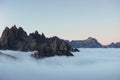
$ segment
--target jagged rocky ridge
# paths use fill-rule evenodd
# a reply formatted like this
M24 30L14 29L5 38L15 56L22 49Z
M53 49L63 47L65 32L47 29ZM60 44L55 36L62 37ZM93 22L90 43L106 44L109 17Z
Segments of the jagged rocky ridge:
M21 27L17 28L15 24L12 28L10 28L6 27L2 34L2 35L0 39L0 49L4 49L4 50L8 49L11 50L26 51L33 51L35 50L39 52L34 53L32 56L36 58L48 57L57 55L60 56L64 55L67 56L72 56L74 55L70 52L73 51L77 51L77 49L73 49L68 43L61 39L55 36L56 37L46 38L44 34L42 32L42 35L39 34L38 31L33 32L35 33L30 33L28 36L27 34Z
M120 42L114 43L112 43L108 45L102 45L99 41L98 43L97 39L91 37L87 37L89 38L85 40L73 40L71 41L67 40L65 41L73 47L78 48L120 48Z

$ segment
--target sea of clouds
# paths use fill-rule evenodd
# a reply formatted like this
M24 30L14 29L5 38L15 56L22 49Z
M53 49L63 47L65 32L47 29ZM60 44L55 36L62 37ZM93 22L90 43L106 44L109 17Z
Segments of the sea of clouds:
M81 48L80 51L80 52L73 53L74 55L73 57L59 56L52 57L41 59L38 60L31 57L30 56L30 55L35 52L24 52L5 50L0 50L2 53L11 55L17 57L17 59L16 60L8 58L4 56L0 56L0 80L120 80L120 49L109 48L109 49L100 48L96 49L88 49L90 48L85 49Z

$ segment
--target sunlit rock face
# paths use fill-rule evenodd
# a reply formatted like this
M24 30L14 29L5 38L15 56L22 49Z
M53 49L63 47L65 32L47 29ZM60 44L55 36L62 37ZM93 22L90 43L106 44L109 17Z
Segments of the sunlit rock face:
M39 51L31 56L33 56L39 58L44 57L48 57L57 55L61 56L63 55L68 56L72 56L74 55L70 52L74 50L73 49L68 43L61 39L55 36L56 37L46 38L44 34L42 32L42 35L39 34L38 31L33 32L35 33L30 33L28 36L27 34L21 27L17 28L15 24L14 26L10 28L6 27L2 34L0 41L0 49L6 49L4 50L8 49L11 50L26 51L35 51L33 50Z
M83 40L76 40L70 41L72 42L67 41L70 45L76 48L102 48L103 47L102 44L99 43L95 38L89 37L87 38L89 39Z

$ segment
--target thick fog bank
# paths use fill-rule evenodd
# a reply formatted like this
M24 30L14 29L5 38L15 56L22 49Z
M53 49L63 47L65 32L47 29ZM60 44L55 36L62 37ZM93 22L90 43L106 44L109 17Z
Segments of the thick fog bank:
M63 56L59 57L57 56L49 58L42 59L38 60L34 59L31 57L29 56L34 52L24 52L4 50L0 50L0 52L16 57L16 59L11 59L5 56L0 55L0 80L120 80L120 49L112 49L114 48L106 49L82 49L84 48L80 49L81 52L74 53L75 56L71 57L67 57Z

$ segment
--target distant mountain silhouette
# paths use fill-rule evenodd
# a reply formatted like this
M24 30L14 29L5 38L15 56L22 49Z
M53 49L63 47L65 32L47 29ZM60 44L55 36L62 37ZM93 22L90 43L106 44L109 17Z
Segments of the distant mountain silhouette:
M73 40L70 42L71 41L67 41L72 47L79 48L99 48L103 47L95 38L89 37L88 39L84 40Z
M115 42L117 43L112 43L108 45L104 46L107 48L120 48L120 42Z
M98 43L97 39L91 37L87 37L89 38L85 40L73 40L71 41L67 40L65 41L73 47L76 48L120 48L120 42L114 43L112 43L108 45L102 45L99 41Z
M72 55L71 51L75 51L76 50L72 48L68 43L61 39L55 36L56 37L46 38L44 34L42 32L42 35L39 34L38 31L35 31L35 33L30 33L28 36L27 34L21 27L17 28L15 24L14 26L10 28L6 27L2 34L1 38L0 39L0 49L4 49L4 50L8 49L11 50L26 51L35 51L33 50L39 51L32 55L32 56L36 58L47 57L58 55L59 56L65 55L66 56L73 56L73 53Z

